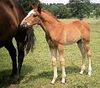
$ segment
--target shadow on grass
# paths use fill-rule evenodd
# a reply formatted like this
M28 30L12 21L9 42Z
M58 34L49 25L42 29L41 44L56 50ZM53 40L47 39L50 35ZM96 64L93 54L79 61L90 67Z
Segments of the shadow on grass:
M80 69L78 66L74 65L72 66L70 66L66 67L66 73L68 74L79 73Z
M27 65L28 66L24 65L22 67L22 71L20 75L20 79L16 81L14 81L14 79L10 77L11 71L12 70L8 70L0 71L0 88L18 88L18 85L20 82L25 76L26 75L30 72L31 72L33 68L31 66Z
M24 80L22 79L26 76L24 75L28 75L27 74L32 72L33 68L29 65L25 66L27 65L23 65L21 74L20 78L17 82L13 82L11 78L10 77L11 70L5 70L1 72L0 73L0 88L18 88L18 84L19 84L21 80ZM51 71L44 71L40 73L39 73L36 75L31 75L26 79L25 79L24 83L25 81L25 83L30 81L34 81L41 78L50 79L51 80L53 76L53 70ZM68 74L79 73L79 69L80 70L78 66L70 66L66 67L66 73ZM62 69L58 70L58 75L59 73L61 78L61 70ZM60 79L59 76L58 79Z
M51 81L52 77L53 77L53 70L52 71L43 71L44 72L38 73L37 75L30 75L29 78L24 81L26 83L30 81L34 81L38 79L45 78L45 79L50 79ZM75 65L75 66L68 66L68 67L66 67L66 72L68 74L78 73L79 74L80 68L78 66ZM61 69L60 70L58 70L58 74L59 76L58 77L59 80L61 78ZM60 75L59 74L60 74Z

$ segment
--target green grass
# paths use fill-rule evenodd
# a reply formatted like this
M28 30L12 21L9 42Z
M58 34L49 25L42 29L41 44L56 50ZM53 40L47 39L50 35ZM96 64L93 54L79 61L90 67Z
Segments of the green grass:
M58 60L58 74L59 76L56 83L53 85L50 84L51 78L52 80L53 72L51 62L50 54L48 46L45 39L45 35L41 28L36 26L34 29L35 29L36 39L37 37L36 43L36 47L33 53L30 52L25 58L24 61L21 73L21 76L20 81L15 84L11 84L11 82L9 82L8 77L10 75L11 71L11 61L10 57L8 53L5 49L6 48L1 48L0 51L0 88L100 88L100 19L85 19L90 23L91 31L91 39L92 57L92 62L93 72L92 77L88 77L87 72L87 71L82 75L79 74L80 67L81 65L81 55L77 46L75 45L77 44L70 45L65 47L65 51L66 69L67 76L66 79L66 84L64 85L62 85L60 81L61 81L61 69ZM64 20L62 21L67 22L73 20L73 19L69 20Z

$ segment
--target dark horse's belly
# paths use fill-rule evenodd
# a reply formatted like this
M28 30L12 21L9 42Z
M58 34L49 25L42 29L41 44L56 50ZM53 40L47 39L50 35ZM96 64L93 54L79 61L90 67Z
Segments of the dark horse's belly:
M4 46L5 46L6 43L12 38L14 37L10 36L8 38L4 37L7 39L1 39L1 35L0 37L0 48Z
M0 48L4 46L6 42L7 41L0 41Z
M4 28L6 29L0 27L0 48L4 46L10 39L11 41L11 37L12 39L14 35L14 32L11 33L8 29ZM6 24L5 26L7 26Z
M4 45L8 42L10 42L8 41L12 39L14 35L12 34L11 36L9 32L8 33L6 32L5 34L1 32L1 29L0 31L0 35L1 33L0 38L0 48L4 46L6 46Z

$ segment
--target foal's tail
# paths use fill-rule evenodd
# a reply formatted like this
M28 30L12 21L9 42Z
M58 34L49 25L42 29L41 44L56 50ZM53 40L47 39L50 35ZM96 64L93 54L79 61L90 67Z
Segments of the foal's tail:
M23 45L24 49L24 50L26 53L27 55L31 49L32 52L33 51L35 44L35 38L36 40L35 36L34 31L32 28L28 28L27 26L27 28L19 26L19 28L18 32L17 32L15 37L17 41L18 42L19 42Z

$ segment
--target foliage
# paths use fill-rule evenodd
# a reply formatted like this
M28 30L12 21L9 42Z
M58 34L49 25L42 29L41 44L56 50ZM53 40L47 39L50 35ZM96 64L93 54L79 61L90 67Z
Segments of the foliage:
M74 18L72 17L77 18L81 19L85 17L85 18L94 17L99 17L100 15L100 11L99 7L100 9L100 4L90 3L90 0L69 0L69 3L68 4L64 4L60 3L62 4L58 4L52 3L54 4L48 4L42 3L42 8L47 10L53 13L56 17L61 18ZM30 7L29 2L31 1L32 3L36 3L36 5L39 1L40 0L19 0L24 9L28 12L28 10L29 12L31 8Z
M31 2L31 4L36 3L36 4L40 1L38 0L19 0L19 1L25 10L25 11L29 11L31 9L30 4Z
M57 17L60 18L66 18L70 17L70 12L68 7L67 9L67 6L63 4L43 4L43 8L50 11L51 12Z
M48 10L53 13L56 17L61 18L74 18L72 17L77 18L81 19L85 17L85 18L94 17L99 17L100 15L100 11L99 7L100 9L100 4L90 3L90 0L70 0L70 2L69 3L65 5L66 4L43 4L45 3L42 4L44 9Z
M90 7L89 9L90 3L90 1L88 0L70 0L69 3L70 9L71 7L72 17L76 17L80 19L81 19L87 16L88 15L89 17Z
M96 18L100 17L100 5L98 6L96 6L95 13Z

